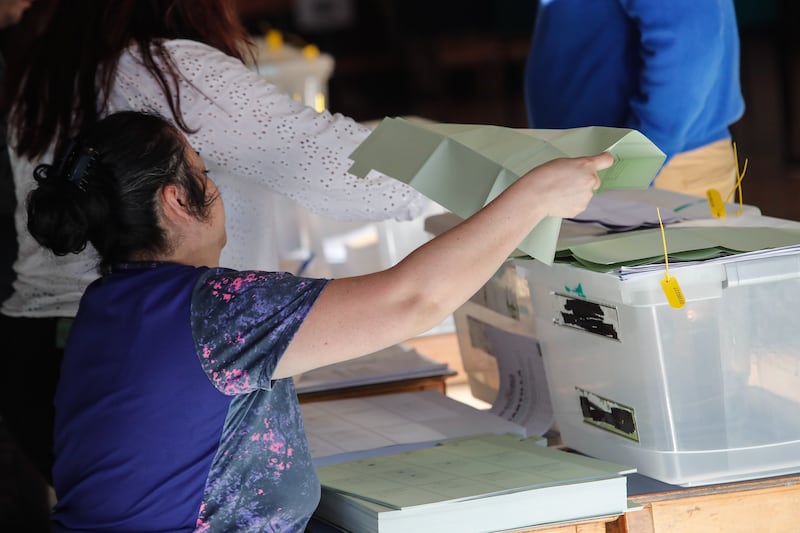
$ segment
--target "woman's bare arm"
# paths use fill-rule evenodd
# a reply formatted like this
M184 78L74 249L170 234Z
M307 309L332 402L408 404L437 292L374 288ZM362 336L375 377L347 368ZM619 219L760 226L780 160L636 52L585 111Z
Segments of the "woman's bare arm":
M318 367L361 356L417 335L437 324L475 293L496 271L534 226L547 216L572 217L584 210L600 183L596 172L614 163L611 154L599 154L594 156L553 160L528 172L489 204L467 220L420 247L394 267L377 273L331 281L322 293L278 364L274 377L286 377Z

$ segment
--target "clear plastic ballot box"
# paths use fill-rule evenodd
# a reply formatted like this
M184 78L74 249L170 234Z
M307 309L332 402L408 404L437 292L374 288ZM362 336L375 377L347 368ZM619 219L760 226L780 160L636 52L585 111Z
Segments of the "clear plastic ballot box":
M670 308L660 284L663 270L623 280L613 273L599 273L565 264L546 265L534 260L515 260L519 276L528 280L535 324L534 333L541 346L555 419L565 445L594 457L636 466L639 473L668 483L689 486L800 472L800 252L782 256L752 258L719 263L704 262L674 270L687 301L683 308Z

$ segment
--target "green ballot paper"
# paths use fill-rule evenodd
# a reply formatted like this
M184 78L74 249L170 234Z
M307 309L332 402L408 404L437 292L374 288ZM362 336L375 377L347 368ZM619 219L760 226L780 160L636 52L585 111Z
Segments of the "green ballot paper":
M467 218L479 210L530 169L555 158L584 156L604 152L610 152L616 160L611 167L599 172L602 182L600 189L640 189L648 187L664 162L666 156L640 132L624 128L590 127L561 130L534 130L485 125L446 124L418 122L395 118L386 118L350 156L354 162L349 172L364 178L370 170L375 170L404 182L457 215ZM538 224L520 245L518 250L547 264L553 263L561 220L550 217Z

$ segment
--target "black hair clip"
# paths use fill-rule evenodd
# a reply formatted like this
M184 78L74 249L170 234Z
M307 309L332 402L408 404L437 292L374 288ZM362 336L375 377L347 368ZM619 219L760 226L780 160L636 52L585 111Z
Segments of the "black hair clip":
M76 186L79 190L86 191L87 179L99 155L97 151L90 147L82 147L77 139L72 139L69 143L60 162L57 167L56 176L69 182Z

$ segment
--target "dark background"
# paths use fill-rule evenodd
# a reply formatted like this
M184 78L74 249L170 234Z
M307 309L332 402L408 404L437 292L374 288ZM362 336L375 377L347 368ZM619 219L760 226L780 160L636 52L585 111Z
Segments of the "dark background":
M526 127L521 76L535 18L535 0L304 0L238 0L242 20L255 35L271 28L282 30L288 42L299 45L313 43L334 57L336 65L329 83L329 108L361 121L390 116L416 115L443 122L494 124L512 127ZM759 206L764 214L800 220L800 17L800 8L795 0L735 0L741 38L741 80L747 108L744 116L732 129L741 161L750 159L744 184L744 202Z
M497 124L512 127L526 127L522 90L522 72L535 15L535 0L237 0L243 21L255 35L272 28L285 32L287 41L299 45L313 43L335 58L336 66L329 85L330 109L363 121L389 116L416 115L444 122ZM760 207L764 214L800 221L800 9L797 0L736 0L742 45L741 80L747 108L744 117L731 128L739 149L740 161L749 158L748 172L743 183L745 202ZM17 456L0 425L0 521L9 515L31 517L41 500L24 464ZM301 17L302 7L310 8L315 17ZM26 530L38 530L30 518L26 518ZM36 516L47 517L46 508Z

